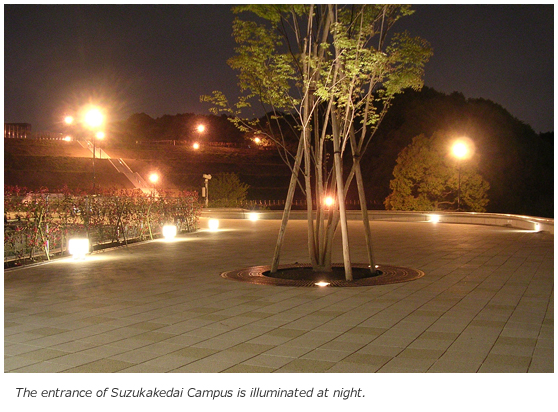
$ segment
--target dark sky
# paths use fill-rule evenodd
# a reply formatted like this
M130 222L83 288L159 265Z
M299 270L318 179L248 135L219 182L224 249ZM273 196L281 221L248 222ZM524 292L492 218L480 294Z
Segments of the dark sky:
M134 113L144 112L153 117L181 113L208 114L208 104L199 102L199 96L218 89L233 96L236 91L236 75L225 62L233 54L234 42L231 36L233 16L228 5L4 5L5 122L31 122L34 131L47 130L56 131L63 114L89 102L99 103L108 109L112 120L123 119ZM397 30L407 30L428 40L434 48L434 55L426 67L425 85L444 93L461 92L468 98L485 98L501 105L514 116L533 127L536 132L553 131L554 61L553 4L545 5L414 5L415 14L401 20Z

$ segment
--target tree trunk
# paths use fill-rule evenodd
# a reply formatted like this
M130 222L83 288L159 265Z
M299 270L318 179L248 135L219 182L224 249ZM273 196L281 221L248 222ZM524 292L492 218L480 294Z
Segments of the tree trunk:
M300 138L291 177L290 183L284 208L280 230L278 236L271 267L271 273L276 273L278 269L280 259L280 255L286 229L289 218L297 182L298 176L303 155L303 139Z
M343 171L341 159L340 139L339 126L334 112L332 110L332 120L333 138L334 154L335 174L337 189L337 196L341 227L342 237L343 258L345 273L345 278L348 282L353 280L350 253L348 233L345 204L345 197L343 187Z
M360 166L360 154L358 150L355 137L352 129L350 132L350 142L353 153L354 168L358 191L364 229L367 248L368 259L371 273L375 273L376 270L373 252L372 238L369 219L367 211L367 205L362 174Z

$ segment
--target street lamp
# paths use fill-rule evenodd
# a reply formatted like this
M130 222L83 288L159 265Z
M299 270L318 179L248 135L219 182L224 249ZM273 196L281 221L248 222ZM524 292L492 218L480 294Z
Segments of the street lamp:
M93 107L85 112L84 118L84 122L90 129L94 129L99 128L103 124L104 120L104 116L102 112L97 107ZM96 139L103 139L106 135L102 132L97 132L93 137L93 190L95 190L95 168L96 146Z
M157 173L152 173L151 175L150 173L149 179L153 184L157 183L157 182L159 179L159 177Z
M198 141L201 141L201 135L205 130L205 126L203 124L199 124L196 129L198 133Z
M466 143L462 141L458 141L453 144L452 148L452 152L454 156L458 159L458 199L457 211L461 210L460 209L460 194L461 188L460 190L461 170L461 160L466 157L469 153L469 149Z

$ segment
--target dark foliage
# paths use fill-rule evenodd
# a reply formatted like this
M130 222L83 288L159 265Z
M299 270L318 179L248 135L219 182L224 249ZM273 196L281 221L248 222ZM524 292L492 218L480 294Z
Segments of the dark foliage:
M399 151L411 143L413 137L422 133L428 135L439 131L455 137L466 136L475 142L477 153L480 157L479 172L490 184L488 212L524 214L548 217L553 217L553 133L538 134L529 126L516 119L500 105L485 99L467 99L458 92L447 95L426 87L420 92L409 90L395 99L393 106L383 121L366 155L367 159L363 166L367 182L368 195L378 206L389 193L389 184Z

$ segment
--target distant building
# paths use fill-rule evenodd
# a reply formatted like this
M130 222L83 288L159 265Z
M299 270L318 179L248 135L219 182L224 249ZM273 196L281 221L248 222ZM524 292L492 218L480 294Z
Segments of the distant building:
M4 123L5 134L5 138L15 138L22 139L31 138L31 124L27 123Z

